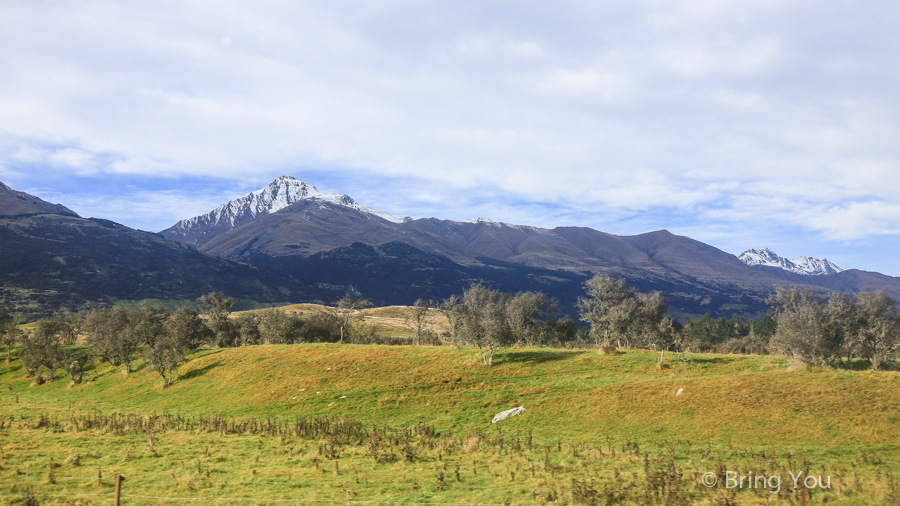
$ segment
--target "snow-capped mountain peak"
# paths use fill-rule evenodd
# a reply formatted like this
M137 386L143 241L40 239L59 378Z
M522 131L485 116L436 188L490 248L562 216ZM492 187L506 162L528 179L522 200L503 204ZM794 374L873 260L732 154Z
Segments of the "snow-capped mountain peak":
M323 193L307 182L298 180L290 176L281 176L263 188L249 193L222 205L206 214L182 220L161 233L167 238L184 241L197 247L210 238L237 227L261 215L274 213L302 200L313 199L325 201L373 215L395 223L401 223L410 218L396 216L358 203L347 195Z
M820 259L803 256L792 260L781 257L768 248L757 249L753 248L748 250L741 254L738 258L746 264L752 266L761 265L765 266L778 267L794 273L806 275L813 275L834 274L843 270L827 259Z

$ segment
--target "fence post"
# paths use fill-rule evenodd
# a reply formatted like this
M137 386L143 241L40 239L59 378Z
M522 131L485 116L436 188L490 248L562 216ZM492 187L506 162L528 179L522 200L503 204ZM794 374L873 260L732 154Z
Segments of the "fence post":
M120 498L121 482L125 479L120 475L116 475L116 481L115 502L115 506L120 506ZM804 503L805 505L805 501L804 499Z
M801 490L801 494L802 506L807 506L807 490L808 489L804 488ZM118 502L117 505L118 506Z

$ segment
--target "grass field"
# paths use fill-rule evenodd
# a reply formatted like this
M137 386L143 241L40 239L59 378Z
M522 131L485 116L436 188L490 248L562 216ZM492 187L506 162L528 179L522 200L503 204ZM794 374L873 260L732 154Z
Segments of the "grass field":
M693 355L682 361L669 356L669 369L656 368L657 353L631 350L612 356L584 350L514 349L504 350L493 367L484 366L477 352L443 347L403 347L317 344L204 350L190 357L173 386L163 389L156 374L144 367L129 375L99 365L81 385L72 385L59 374L54 382L34 387L22 374L18 360L0 366L0 502L18 505L31 498L40 504L110 504L115 474L125 475L123 504L180 504L207 501L213 504L334 503L529 504L799 504L803 479L810 475L830 481L831 488L810 490L809 504L900 504L900 373L834 370L788 370L782 359L767 356ZM729 472L767 478L766 486L726 487ZM493 414L522 404L525 414L492 426ZM701 483L706 472L716 473L719 484L709 489ZM402 318L385 311L379 318ZM795 489L791 473L800 479Z

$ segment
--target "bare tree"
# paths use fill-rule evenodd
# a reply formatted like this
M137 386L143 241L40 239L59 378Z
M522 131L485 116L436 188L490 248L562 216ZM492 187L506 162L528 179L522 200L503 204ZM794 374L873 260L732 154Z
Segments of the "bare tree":
M292 344L298 342L303 341L303 330L304 322L299 318L280 309L270 309L263 312L260 316L260 321L259 325L261 341L267 344Z
M229 319L229 315L237 308L238 304L237 299L226 296L220 292L212 292L201 297L197 300L201 303L205 314L209 317L209 326L214 334L214 345L218 347L229 347L235 345L237 338L237 333L234 325Z
M11 362L11 352L14 345L19 341L21 332L15 326L14 318L6 312L0 311L0 344L4 345L7 351L6 362Z
M769 298L769 303L778 308L777 330L769 344L774 351L788 356L797 362L813 365L831 366L840 361L843 342L843 328L840 324L840 317L832 314L839 306L831 306L832 315L828 312L827 298L813 292L796 288L778 288L775 296Z
M262 337L261 328L263 317L257 313L251 312L244 312L236 317L233 322L237 333L238 339L237 346L244 346L257 345L264 342Z
M362 319L362 315L358 312L362 309L371 307L373 303L368 299L357 299L347 295L338 301L336 311L339 320L340 330L340 342L344 343L345 332L349 332L351 326L353 322Z
M179 350L191 350L196 349L213 338L213 333L206 325L195 310L188 307L182 307L170 313L164 324L166 335L175 339Z
M452 310L458 323L458 330L461 341L466 344L478 348L482 355L485 365L493 365L493 357L497 350L511 343L512 334L506 319L506 301L508 297L497 291L489 289L479 284L474 284L465 291L459 304L454 305Z
M428 310L434 306L434 303L420 298L414 304L411 308L411 310L407 317L407 322L411 322L415 333L415 345L421 345L421 338L423 333L428 312Z
M900 317L897 310L897 300L891 297L884 290L874 292L864 292L856 294L860 317L860 322L858 331L861 356L869 359L873 369L881 369L896 358L900 342L898 338L900 331Z
M539 344L542 335L539 328L540 322L536 319L541 315L554 310L556 304L550 301L545 294L537 292L519 292L514 296L507 298L505 306L505 317L515 340L526 343L533 347Z
M613 278L604 274L598 274L586 282L585 286L588 296L579 298L578 303L581 320L590 324L590 334L598 346L615 341L619 347L642 347L658 349L670 340L667 336L671 334L666 323L663 327L667 312L667 304L659 292L647 293L640 293L623 280Z
M463 344L461 341L461 334L460 330L461 326L461 322L460 318L461 312L458 307L461 303L460 299L455 295L453 295L446 299L440 306L441 312L447 320L450 330L451 343L456 346Z
M184 357L179 348L179 344L177 340L169 336L163 336L155 341L153 346L149 347L144 353L144 357L146 362L152 369L158 373L163 382L163 387L169 386L174 380L177 370L184 361Z
M90 312L85 320L85 329L88 333L87 344L93 355L114 366L124 366L124 372L128 375L132 370L132 365L141 344L140 334L131 331L128 311L121 308L115 307L110 309L99 309Z
M63 354L60 348L61 342L58 335L55 331L56 325L52 322L46 320L38 323L38 325L32 332L22 335L20 340L21 346L20 356L26 376L34 376L38 384L48 381L52 381L56 369L62 364Z
M128 316L128 331L132 333L132 338L141 343L151 347L155 344L156 340L164 337L167 333L165 324L170 314L168 310L164 307L142 302L137 310L129 311Z

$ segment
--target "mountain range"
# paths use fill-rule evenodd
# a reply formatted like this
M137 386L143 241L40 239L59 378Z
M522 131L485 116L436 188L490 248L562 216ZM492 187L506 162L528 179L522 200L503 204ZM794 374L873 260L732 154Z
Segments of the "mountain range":
M180 234L190 226L192 242L202 237L200 252L265 267L304 282L337 286L360 285L365 278L368 289L362 292L385 303L410 303L412 297L428 294L433 296L476 279L490 280L520 269L533 269L521 280L541 279L546 291L557 293L563 306L572 309L581 293L580 281L600 272L624 278L639 288L661 290L669 299L675 313L695 315L708 311L715 315L756 315L768 308L765 300L777 286L799 285L820 291L838 289L850 292L886 288L900 295L900 279L852 269L843 271L829 261L803 257L790 262L767 250L749 250L740 258L698 241L663 230L632 236L618 236L583 227L559 227L551 229L502 223L480 218L463 222L433 218L400 218L359 204L345 195L322 194L309 184L284 175L263 188L198 217L184 220L161 233L168 238L184 240ZM408 273L399 266L428 257L451 261L417 266L450 284L439 290L427 289L428 283L396 282ZM230 230L220 231L200 225L212 222L236 223ZM255 217L247 219L244 202L255 201ZM404 244L407 248L378 249L388 243ZM363 276L367 263L380 266ZM359 244L375 247L362 255ZM455 281L449 282L449 273L454 271ZM350 258L358 258L357 265L350 265ZM393 262L397 270L386 266Z
M210 291L220 291L247 301L246 307L299 300L330 299L340 295L336 291L300 284L270 270L204 254L184 243L168 240L158 234L132 229L109 220L94 218L84 219L64 206L50 203L0 184L0 310L16 315L19 322L117 303L147 299L187 303Z
M190 299L214 289L257 303L297 302L320 299L329 303L346 293L371 298L377 305L410 304L420 297L439 301L478 281L508 292L537 289L559 300L561 313L576 317L577 298L584 295L583 282L598 272L620 277L641 290L659 290L668 298L672 314L695 317L708 311L714 316L759 317L768 307L766 300L778 286L799 286L813 290L853 292L883 289L900 296L900 279L855 269L841 270L826 260L806 259L786 260L766 249L748 250L740 258L698 241L663 230L631 236L617 236L585 227L544 228L495 222L482 218L462 222L432 218L400 217L360 204L347 195L322 193L308 183L283 175L267 186L196 217L184 219L158 234L134 230L106 220L81 218L69 209L0 185L0 302L27 316L36 302L74 309L124 299Z

